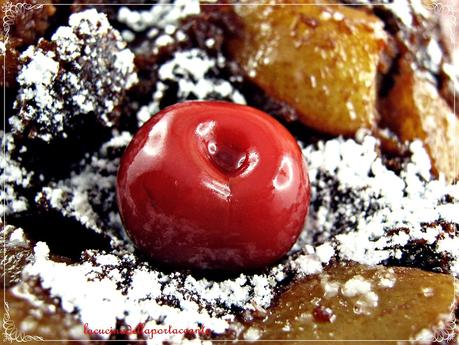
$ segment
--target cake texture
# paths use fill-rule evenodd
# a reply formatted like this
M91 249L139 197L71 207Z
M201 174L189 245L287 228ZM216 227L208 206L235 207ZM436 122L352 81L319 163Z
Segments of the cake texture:
M318 123L305 122L302 103L285 96L279 85L290 85L302 95L312 95L313 84L331 82L337 77L332 74L316 80L277 51L247 50L264 68L253 67L261 74L273 61L284 61L283 69L291 69L270 82L250 72L234 48L241 42L249 42L260 33L249 32L244 12L250 7L179 0L152 5L81 3L40 8L14 22L2 61L5 65L5 123L2 129L3 151L0 161L4 304L5 340L12 340L11 329L31 339L79 341L146 340L148 344L211 344L211 340L244 341L269 340L337 340L348 339L381 340L377 320L403 340L430 342L437 338L451 345L457 338L455 281L459 276L459 191L455 148L457 111L455 104L457 69L436 12L418 2L376 3L365 0L351 6L345 1L332 7L310 3L312 17L298 16L304 28L312 32L326 21L338 39L350 34L345 21L352 21L357 38L368 19L379 34L371 66L358 68L364 79L346 69L353 84L367 90L371 81L371 94L356 114L370 122L351 122L352 131L338 129L349 119L320 111L313 115ZM169 105L190 100L216 100L249 105L273 115L295 136L308 168L312 199L303 231L289 253L272 265L256 270L229 273L175 269L151 260L135 248L121 222L116 199L116 180L121 157L137 130L155 114ZM251 15L267 16L263 41L280 22L270 21L274 5L260 4ZM410 306L402 315L413 322L392 320L388 310L401 308L401 304ZM293 70L303 72L301 85L287 78ZM355 326L362 320L368 320L375 332ZM31 15L31 30L20 30L26 17ZM435 126L418 128L418 123L428 123L427 110ZM327 99L313 96L310 108ZM320 49L303 37L308 50ZM335 45L325 40L321 49L333 49ZM326 118L334 129L322 128ZM410 120L416 130L403 127ZM360 333L351 338L354 325ZM297 15L294 4L288 10ZM277 47L274 40L265 47ZM424 103L415 103L419 94ZM420 305L436 305L429 310ZM446 132L452 135L441 141Z

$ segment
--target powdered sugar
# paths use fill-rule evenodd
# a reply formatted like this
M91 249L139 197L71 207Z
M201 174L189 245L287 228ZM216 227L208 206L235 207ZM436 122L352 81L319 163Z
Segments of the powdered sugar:
M160 110L160 103L170 90L174 90L179 101L190 99L197 99L201 100L210 99L229 100L236 103L245 104L245 99L240 92L235 89L229 81L212 76L215 70L224 66L226 60L220 54L217 58L211 57L204 51L198 48L194 48L189 50L176 52L173 57L159 68L158 75L158 81L150 104L141 108L137 116L140 125L146 121L153 115ZM178 88L177 92L174 88Z
M355 303L354 308L354 312L358 314L371 314L371 309L377 307L379 298L377 294L372 290L372 285L370 281L366 280L362 277L360 275L356 275L344 283L341 288L341 292L343 296L348 297L359 297Z
M161 320L176 327L193 328L199 328L198 323L201 323L218 333L222 333L228 326L225 315L221 310L219 319L211 315L195 301L190 300L188 295L181 293L174 273L168 275L154 271L143 265L137 265L135 257L131 254L123 253L115 261L113 257L105 258L111 254L88 253L91 257L91 261L86 261L77 265L68 265L48 260L49 251L45 243L39 242L35 248L35 263L26 269L25 274L30 276L39 275L44 288L50 288L52 295L61 297L63 307L67 312L78 311L82 322L90 324L92 328L116 328L116 318L125 320L126 324L133 325L153 319L157 321ZM165 300L171 298L179 302L179 307L170 306L158 299ZM132 284L125 284L128 277L132 280ZM119 290L120 285L125 288Z
M195 15L200 13L200 6L199 1L178 0L173 3L169 3L162 1L146 10L134 10L124 6L119 9L117 17L118 21L126 25L129 29L123 31L123 37L128 41L134 41L136 34L148 37L148 42L144 42L145 46L140 48L140 51L146 51L149 53L158 54L160 48L171 45L177 42L185 41L187 37L185 33L180 30L180 21L188 16ZM153 48L145 48L147 46Z
M412 156L404 165L399 176L385 166L376 154L376 139L366 135L361 144L351 139L346 140L338 138L325 142L319 142L317 147L308 147L303 151L309 165L313 199L307 231L316 235L320 242L331 240L339 257L371 265L380 263L390 259L403 259L400 249L415 240L423 240L434 246L439 253L454 257L454 261L458 261L459 248L453 238L454 234L445 234L439 226L427 224L437 221L459 224L459 214L453 212L459 201L459 186L448 186L443 180L430 180L430 161L420 142L416 141L411 144ZM441 233L445 236L444 241L450 244L450 251L444 251L437 241ZM450 203L442 203L441 200L447 195L454 200ZM406 231L390 232L391 229L406 229Z
M396 282L396 278L394 270L392 268L388 268L385 273L381 276L379 277L378 286L381 288L391 288L394 286Z
M102 146L97 154L82 161L79 168L68 179L52 183L43 189L37 198L40 203L44 197L50 206L66 216L74 217L83 225L97 232L110 234L117 249L109 254L97 250L85 252L82 263L68 265L49 259L47 246L41 242L36 249L36 261L25 270L29 277L38 276L45 288L50 287L52 295L61 298L64 309L77 313L82 321L90 323L94 327L114 327L117 317L129 324L159 319L165 316L175 322L186 319L188 327L203 323L218 333L224 332L236 315L233 310L252 310L268 308L280 287L291 280L322 272L324 266L334 257L372 264L401 259L405 252L404 246L414 239L422 239L434 247L436 254L446 253L454 258L450 266L453 271L457 269L457 250L459 243L438 224L429 226L420 224L425 220L430 222L438 219L457 223L457 216L452 210L457 204L440 202L445 195L457 201L457 186L448 186L441 180L430 180L430 162L421 144L415 143L411 146L412 156L404 164L400 175L388 170L376 153L377 140L363 135L361 142L339 138L320 142L315 146L308 146L303 151L308 161L312 191L312 206L304 237L286 260L260 274L247 275L243 274L234 279L216 281L178 272L164 273L141 261L132 254L113 207L116 170L120 154L132 137L128 132L119 134L115 133L110 141ZM378 302L371 290L360 291L367 285L358 283L359 297L353 292L351 281L343 287L343 295L358 298L360 312L365 313ZM326 296L331 297L338 293L336 283L323 281ZM394 285L391 277L382 277L379 285L388 288ZM402 226L409 230L390 233L393 229ZM109 213L114 217L100 217ZM319 234L314 240L308 237ZM61 278L71 274L69 279Z
M447 186L443 179L431 180L429 158L419 140L411 144L411 157L404 162L400 173L389 170L378 155L376 138L359 133L358 140L336 138L306 147L303 152L309 164L312 193L311 211L301 239L284 260L255 274L241 274L231 279L219 280L205 278L186 272L164 272L133 254L132 245L124 234L115 203L115 179L121 153L133 136L127 132L114 132L113 138L93 154L88 155L67 178L51 182L35 197L39 208L52 209L81 226L110 236L113 251L85 250L79 263L67 264L53 258L46 243L38 242L35 248L34 261L24 271L25 280L38 277L43 287L50 289L51 296L59 298L63 308L94 328L116 328L118 321L134 326L145 322L147 327L165 323L177 327L194 328L200 325L211 328L216 335L225 332L241 311L259 311L269 307L280 290L290 282L309 275L322 273L324 266L334 260L352 260L367 264L406 264L436 270L442 260L449 264L441 270L459 274L459 242L448 229L459 224L457 209L459 195L458 186ZM51 39L56 48L31 47L23 53L24 66L19 76L20 94L18 100L20 114L11 118L12 129L19 134L28 122L33 121L39 138L49 142L55 133L64 134L70 108L81 114L97 113L106 127L114 124L110 114L115 113L125 91L136 82L132 53L101 13L91 10L72 15L68 27L60 27ZM151 103L140 110L137 121L141 124L161 109L170 94L179 100L192 99L225 99L244 104L245 100L231 81L219 77L219 72L227 63L222 55L211 56L202 49L177 50L158 70L158 78ZM125 41L135 41L137 32L145 31L155 50L187 39L177 25L182 17L199 13L199 2L177 1L175 5L155 6L145 11L133 11L124 6L120 8L117 19L129 28L122 33ZM379 302L369 282L356 276L341 284L330 280L324 275L321 280L325 298L332 298L341 292L345 297L357 299L358 311L364 313ZM2 201L6 198L7 212L21 212L26 199L14 193L28 186L32 176L8 156L0 167L13 172L5 175L7 194L0 194ZM393 275L380 276L378 287L390 288L396 283ZM64 82L71 107L62 99L56 89L57 80ZM98 73L94 79L83 79L80 72L86 68L95 68ZM254 329L245 334L247 340L259 338L260 333ZM418 240L429 255L411 249ZM99 102L92 97L100 89L108 92ZM100 67L108 61L116 73L112 75ZM184 338L178 336L164 340L180 343ZM12 240L21 240L23 233L15 232ZM428 257L432 266L424 267L423 257ZM70 63L74 68L66 70L60 62ZM217 42L208 39L205 44L210 48Z
M317 257L312 261L313 255L300 255L294 263L286 263L272 268L265 274L246 275L242 274L235 279L230 279L218 282L177 272L165 273L151 268L149 264L140 261L131 253L121 250L108 254L97 251L87 251L83 254L85 258L81 263L70 265L49 259L49 249L45 243L39 242L35 248L34 264L28 265L24 272L26 277L39 277L43 287L51 289L50 294L61 299L63 308L68 312L77 312L82 322L90 324L94 328L115 328L117 319L123 319L128 325L135 325L151 320L161 321L178 327L197 328L199 323L211 329L217 334L222 333L229 327L229 323L235 319L233 308L237 307L243 310L253 310L266 308L270 305L275 294L275 289L279 283L275 278L279 270L288 270L292 268L301 276L308 270L307 266L314 262L320 263ZM321 272L321 265L317 265L312 273Z
M172 4L168 4L163 1L156 6L152 6L149 10L142 10L140 11L132 10L127 7L121 7L118 12L118 21L127 25L132 30L136 32L140 32L153 27L166 28L166 33L171 34L175 31L175 27L179 25L179 20L190 15L199 14L200 10L199 6L199 1L193 0L177 0Z
M55 80L60 65L54 60L55 54L51 52L45 53L39 51L34 54L34 48L30 47L22 56L24 58L33 56L33 58L29 64L24 67L18 77L18 84L35 85L34 94L38 106L43 107L49 102L52 102L52 99L48 93L47 87Z
M335 254L335 251L333 247L330 243L325 243L316 247L316 253L319 258L321 262L327 264Z
M421 222L426 217L437 216L428 220L443 219L447 216L439 204L439 199L446 194L457 198L457 186L447 186L444 182L426 180L429 165L422 147L418 143L412 146L413 155L404 165L400 176L387 169L376 154L376 139L367 136L362 138L362 143L349 139L332 139L304 149L305 156L309 162L313 196L313 206L306 230L311 235L320 230L317 226L331 230L321 235L319 242L309 239L309 244L298 244L297 249L282 262L257 274L241 274L236 278L217 281L180 272L165 273L140 260L122 245L109 254L97 250L85 251L82 262L68 265L50 260L42 243L36 251L36 262L26 268L27 277L38 276L45 288L51 288L51 294L60 298L66 309L77 313L82 321L98 327L115 327L117 317L130 325L148 321L155 324L160 320L193 328L203 323L217 334L225 332L236 316L235 310L253 310L264 309L270 306L280 286L287 284L291 280L322 272L324 266L334 257L370 264L379 263L389 259L397 260L396 250L403 255L406 244L414 238L423 238L434 246L439 254L445 252L452 256L456 255L458 242L445 233L441 226L421 227ZM378 296L372 291L371 283L355 277L341 285L323 278L322 284L326 298L330 298L341 292L346 298L352 298L357 313L367 314L378 304ZM355 227L337 226L334 233L330 221L336 225L337 219L329 214L345 203L339 198L353 190L360 190L349 197L352 205L377 205L372 211L358 207L342 214L342 218L356 216ZM125 134L116 136L109 144L104 145L89 167L107 166L107 162L99 161L99 157L111 150L114 145L124 146L131 136ZM378 277L378 287L391 288L395 282L391 275ZM320 207L313 207L333 200L338 203L318 216ZM415 209L434 205L435 214L419 215ZM400 224L409 227L410 232L387 233ZM388 180L396 184L390 191L383 191ZM72 186L72 179L59 186ZM450 268L458 267L456 257ZM354 169L356 160L363 169ZM338 193L335 197L326 193Z
M363 294L367 294L367 293L371 292L371 282L366 280L362 277L358 275L357 275L345 282L341 289L342 294L347 297L352 297Z
M27 241L23 229L19 228L12 232L9 239L10 243L26 243Z

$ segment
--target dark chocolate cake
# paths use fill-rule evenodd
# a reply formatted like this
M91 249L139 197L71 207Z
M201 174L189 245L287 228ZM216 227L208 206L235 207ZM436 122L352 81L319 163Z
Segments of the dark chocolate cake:
M320 4L212 4L181 0L152 4L113 4L76 2L72 5L28 0L24 6L14 1L4 3L2 13L8 24L2 34L5 98L5 123L2 131L3 153L0 161L4 295L3 332L5 340L145 341L151 344L207 343L211 341L378 340L455 343L457 302L455 286L459 271L459 204L457 136L455 99L458 70L452 59L452 46L441 27L440 16L448 11L440 4L427 5L417 1L364 1ZM239 273L178 271L151 261L135 249L121 222L116 201L116 178L121 156L137 130L156 113L169 105L188 100L220 100L253 106L277 118L296 137L308 164L312 195L308 218L300 237L288 254L275 264L260 270ZM278 48L290 44L300 52L308 52L303 61L293 61ZM322 87L338 94L335 98L316 91ZM291 77L302 70L301 83ZM342 48L345 59L335 52Z

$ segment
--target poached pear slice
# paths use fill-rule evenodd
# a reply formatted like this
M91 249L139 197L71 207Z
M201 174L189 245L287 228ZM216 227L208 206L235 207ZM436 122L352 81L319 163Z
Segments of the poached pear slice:
M417 70L408 58L402 58L399 62L399 73L395 79L395 83L384 103L383 111L384 121L388 127L392 129L402 141L422 140L432 161L433 172L437 175L443 173L449 182L459 177L459 141L459 127L456 123L457 119L445 100L440 96L435 83L428 74Z
M405 340L424 338L429 341L437 328L442 328L453 316L455 301L454 280L452 276L438 273L432 273L413 268L396 267L390 268L380 266L370 267L354 264L337 264L325 270L322 274L310 277L294 284L281 295L276 305L270 309L264 321L256 321L242 333L242 338L258 337L262 340L290 340L289 344L296 344L295 340Z
M256 6L244 4L234 6L234 10L241 20L243 33L229 42L230 55L237 61L248 78L264 90L268 95L286 103L295 109L303 123L322 132L333 134L352 134L362 127L370 128L374 126L377 117L376 104L376 79L382 53L387 45L387 36L383 28L383 22L376 17L363 11L344 6L290 5L285 4Z

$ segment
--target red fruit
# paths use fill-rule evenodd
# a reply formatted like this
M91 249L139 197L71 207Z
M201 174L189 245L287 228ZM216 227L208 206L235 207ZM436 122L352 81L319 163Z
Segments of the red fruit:
M150 119L133 138L122 158L117 180L117 196L121 217L128 233L137 247L155 260L181 268L220 269L230 270L258 268L272 263L284 255L294 243L303 227L310 200L310 189L306 166L300 149L295 140L284 127L271 117L260 111L250 107L223 102L194 101L182 103L166 108Z

